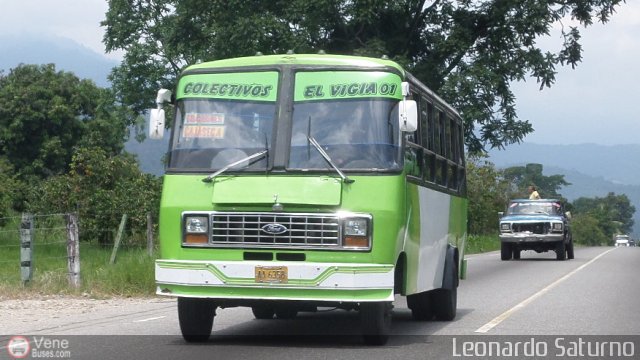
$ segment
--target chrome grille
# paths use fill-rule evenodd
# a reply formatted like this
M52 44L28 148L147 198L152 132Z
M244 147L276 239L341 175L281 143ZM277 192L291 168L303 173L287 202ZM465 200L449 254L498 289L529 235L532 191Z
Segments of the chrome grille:
M218 245L247 246L266 247L289 246L312 247L336 247L340 245L340 221L338 216L334 214L269 213L255 213L217 212L211 214L211 243ZM275 224L283 226L287 230L277 234L267 233L269 226Z
M528 232L536 234L545 234L549 233L551 228L551 224L547 222L539 222L535 223L512 223L512 232Z

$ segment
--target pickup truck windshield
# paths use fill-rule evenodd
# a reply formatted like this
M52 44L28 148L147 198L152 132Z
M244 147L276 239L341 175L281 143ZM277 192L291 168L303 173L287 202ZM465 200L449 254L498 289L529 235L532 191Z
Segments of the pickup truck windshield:
M169 168L180 170L219 170L232 163L265 150L270 150L274 120L276 108L275 103L212 99L188 99L178 102L175 130L170 153ZM247 164L242 163L230 169L234 171L264 171L267 159L263 157L257 161Z
M552 202L512 202L509 207L507 211L507 215L531 215L536 214L557 215L561 215L561 208L560 204Z

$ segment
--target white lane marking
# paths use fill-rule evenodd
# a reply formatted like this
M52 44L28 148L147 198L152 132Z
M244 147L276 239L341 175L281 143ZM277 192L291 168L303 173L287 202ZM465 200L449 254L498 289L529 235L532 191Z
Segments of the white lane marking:
M135 323L151 321L161 319L167 317L165 316L158 316L160 317L154 317L145 319L137 320L132 321Z
M575 274L611 251L615 250L615 247L600 254L588 262L579 267L550 284L544 288L498 316L487 323L475 331L477 333L486 333L495 327L515 313L546 293L559 284Z

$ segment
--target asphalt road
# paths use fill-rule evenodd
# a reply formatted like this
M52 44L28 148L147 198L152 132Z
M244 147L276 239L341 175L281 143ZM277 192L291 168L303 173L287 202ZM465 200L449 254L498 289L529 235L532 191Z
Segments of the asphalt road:
M576 335L598 344L603 340L634 343L633 357L640 357L640 312L638 308L640 297L640 248L597 247L593 248L576 248L574 260L556 261L554 253L523 252L521 261L501 261L497 252L468 257L468 278L461 282L458 294L458 317L452 322L414 322L403 298L398 298L394 306L392 338L385 347L367 347L361 343L358 313L339 310L323 309L316 313L302 313L294 320L256 320L248 308L219 309L214 322L213 336L207 344L186 344L180 337L175 300L171 299L153 299L106 306L97 306L86 312L60 311L55 315L36 308L8 319L0 314L0 345L5 346L11 336L24 335L33 343L42 337L68 341L67 352L57 353L73 359L168 359L172 358L253 359L428 359L459 358L464 349L460 344L466 341L475 344L488 341L507 343L519 341L546 343L549 358L558 358L551 350L559 339L576 339ZM475 347L470 354L477 358L479 353ZM0 349L0 359L8 354Z

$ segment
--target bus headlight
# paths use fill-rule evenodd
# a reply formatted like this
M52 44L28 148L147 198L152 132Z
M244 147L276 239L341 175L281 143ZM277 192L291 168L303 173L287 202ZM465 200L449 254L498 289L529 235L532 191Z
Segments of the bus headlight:
M552 226L552 230L555 231L562 231L563 229L563 224L561 223L553 223Z
M184 221L184 244L208 244L208 235L209 225L207 216L192 216L186 215Z
M347 248L353 248L370 249L370 232L369 234L370 219L366 218L355 218L345 218L343 221L343 246Z
M503 232L508 232L512 229L511 228L509 223L501 223L500 226L500 230Z

